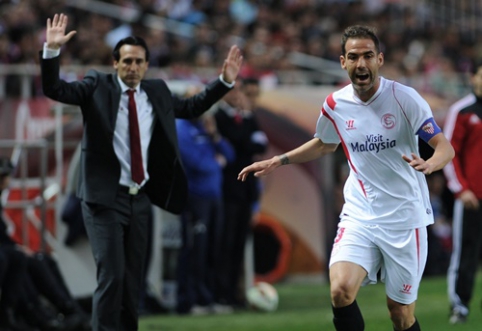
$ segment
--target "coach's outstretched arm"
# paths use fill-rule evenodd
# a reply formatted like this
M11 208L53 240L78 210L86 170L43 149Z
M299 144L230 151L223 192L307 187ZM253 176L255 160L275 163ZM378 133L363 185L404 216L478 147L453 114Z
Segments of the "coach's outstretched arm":
M280 166L292 163L302 163L317 159L322 156L335 151L338 145L339 144L325 144L318 138L313 138L313 139L302 145L284 154L272 157L271 159L256 162L244 168L238 175L238 180L245 181L247 176L250 172L254 172L254 176L259 177L266 176Z

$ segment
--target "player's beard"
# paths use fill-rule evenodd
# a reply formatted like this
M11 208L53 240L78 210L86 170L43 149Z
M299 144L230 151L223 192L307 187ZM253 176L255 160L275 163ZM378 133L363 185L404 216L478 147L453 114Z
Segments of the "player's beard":
M360 74L354 72L352 76L352 83L353 87L360 99L361 99L365 101L369 99L375 92L374 88L376 84L375 85L376 82L374 76L371 72L363 73L369 76L368 77L368 78L362 81L361 82L357 76Z

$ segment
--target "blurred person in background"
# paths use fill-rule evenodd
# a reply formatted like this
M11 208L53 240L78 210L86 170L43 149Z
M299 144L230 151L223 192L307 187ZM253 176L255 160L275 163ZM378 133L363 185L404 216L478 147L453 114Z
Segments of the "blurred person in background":
M143 79L149 67L149 49L144 40L136 36L130 36L120 40L113 50L113 63L114 73L105 73L90 69L82 80L69 83L59 78L61 48L75 35L77 31L66 32L68 20L65 14L57 14L47 20L46 39L40 58L43 91L46 96L56 101L79 106L83 116L84 130L82 140L81 165L77 194L81 199L84 221L97 269L97 286L93 297L92 324L93 330L138 330L138 325L140 293L147 251L148 226L152 204L172 213L179 213L183 210L187 196L187 182L179 152L174 118L195 118L207 110L218 100L232 89L243 59L238 46L232 46L223 64L219 78L211 83L200 93L190 98L182 99L173 95L162 79Z
M452 249L451 240L452 235L451 230L451 224L448 219L447 214L446 202L444 200L444 190L446 187L446 182L443 172L439 171L427 176L427 182L434 219L434 224L428 227L428 241L429 245L428 250L427 264L424 272L424 276L446 275L450 259L451 249Z
M181 215L182 231L182 246L179 257L177 277L178 282L177 303L177 312L181 314L204 314L222 312L229 312L228 306L222 306L216 303L214 293L220 271L221 239L224 235L222 231L225 220L223 210L223 168L235 159L235 152L231 145L219 134L212 114L206 113L202 117L190 120L182 119L176 120L180 152L185 169L188 182L188 198L186 206Z
M447 280L451 314L449 320L450 324L458 324L466 322L469 312L469 307L473 294L475 279L480 260L480 255L482 244L482 177L480 173L482 166L482 64L480 63L474 67L471 77L472 92L452 105L447 116L444 129L445 134L455 149L455 157L444 169L449 188L454 194L456 199L454 204L452 230L452 238L453 246Z
M219 133L228 140L235 150L236 155L235 160L224 168L224 178L223 189L225 217L221 253L221 257L223 269L217 292L217 300L224 304L237 307L245 307L245 301L244 295L240 289L240 281L242 277L245 245L253 220L253 210L260 196L260 184L257 178L250 177L245 184L237 181L237 174L245 167L253 162L255 157L265 152L268 145L268 140L265 134L259 127L254 110L256 99L259 94L259 82L255 79L247 78L240 81L236 88L219 102L215 117Z
M0 276L0 285L2 289L2 297L0 303L0 326L10 329L27 331L31 328L38 327L42 330L90 330L90 324L87 315L73 298L66 286L55 259L46 254L32 251L29 247L16 242L11 236L6 222L2 215L3 209L0 203L0 251L6 259L3 281ZM14 168L8 157L0 157L0 193L8 188L10 180ZM20 316L26 323L21 323ZM47 309L46 302L48 301L49 309Z
M5 331L28 331L31 329L19 320L17 315L19 303L19 295L26 276L27 265L27 261L23 253L14 246L3 244L10 241L9 229L3 218L3 199L0 203L0 330ZM3 191L8 188L12 172L14 168L8 157L0 157L0 198Z

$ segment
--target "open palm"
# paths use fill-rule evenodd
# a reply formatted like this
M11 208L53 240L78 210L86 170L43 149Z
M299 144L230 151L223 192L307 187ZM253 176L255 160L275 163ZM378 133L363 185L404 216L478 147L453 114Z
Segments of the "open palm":
M239 48L235 44L230 49L227 57L224 62L222 70L223 74L223 79L227 82L231 83L235 80L240 70L243 61L243 57Z
M47 46L50 48L59 48L73 37L76 33L76 31L71 31L66 36L65 32L68 22L68 17L63 14L55 14L52 20L49 18L47 21L46 38Z

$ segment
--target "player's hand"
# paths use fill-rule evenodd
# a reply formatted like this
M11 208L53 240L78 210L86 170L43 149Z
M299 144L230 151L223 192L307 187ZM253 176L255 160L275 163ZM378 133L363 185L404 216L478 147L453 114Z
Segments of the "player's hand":
M273 171L281 165L280 157L276 156L270 159L257 162L254 163L249 166L245 167L238 175L237 180L245 181L250 172L254 172L254 176L258 177L262 177L267 175Z
M46 39L47 47L53 49L58 49L72 38L76 33L76 31L71 31L66 35L65 33L68 22L68 17L63 14L55 14L52 20L49 18L47 19L46 34Z
M459 198L462 202L465 208L469 209L478 210L479 208L479 201L475 195L471 190L464 190L459 196Z
M243 61L243 57L239 48L235 45L231 46L231 47L227 57L224 61L222 69L222 76L224 81L228 83L234 82L240 70Z
M405 155L402 155L402 157L410 166L416 170L425 174L425 175L429 175L433 172L433 168L430 163L427 162L422 158L413 153L411 153L412 158L409 157Z

